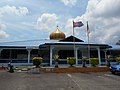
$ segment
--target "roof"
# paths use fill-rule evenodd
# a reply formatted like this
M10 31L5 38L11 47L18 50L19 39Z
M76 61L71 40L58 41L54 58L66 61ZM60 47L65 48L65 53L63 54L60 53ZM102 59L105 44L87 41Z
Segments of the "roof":
M44 45L77 45L75 46L79 45L84 46L88 46L88 43L84 42L53 42L49 43L45 43ZM89 43L90 46L97 46L101 48L101 49L105 49L111 47L107 44L101 44Z
M87 46L88 44L88 43L81 40L75 37L75 42L73 42L73 36L70 36L62 40L53 40L47 39L33 40L20 41L6 42L0 43L0 47L3 48L28 48L32 47L36 48L36 49L40 47L44 47L44 45L74 45L72 44L79 45L83 45ZM90 46L99 46L101 48L108 48L109 46L110 45L104 44L99 44L93 43L89 43Z
M38 46L45 43L49 43L59 41L57 40L52 40L46 39L43 39L39 40L32 40L20 41L6 42L4 42L0 43L0 47L26 47L29 46L27 47L32 46L36 46L40 47Z
M75 42L73 41L78 42L84 42L84 41L71 35L71 36L68 37L62 40L59 41L66 42L66 41L69 42Z
M109 48L109 50L120 50L120 45L109 45L113 48Z

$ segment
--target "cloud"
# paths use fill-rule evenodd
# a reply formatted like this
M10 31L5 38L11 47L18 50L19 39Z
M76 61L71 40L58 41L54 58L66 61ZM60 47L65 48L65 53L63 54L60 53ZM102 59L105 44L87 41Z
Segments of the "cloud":
M13 6L5 5L7 6L0 7L0 20L2 23L3 19L4 18L2 17L7 15L11 17L7 17L9 18L7 19L14 17L14 15L21 16L23 16L27 14L28 13L28 9L25 7L18 7L18 8L14 6ZM1 23L0 22L0 39L6 38L10 36L9 35L8 33L3 30L6 29L7 26L5 24ZM4 23L6 23L5 20ZM11 16L11 15L12 15L13 16ZM8 22L7 21L7 23L8 23Z
M5 13L10 14L14 14L19 16L23 16L27 14L29 12L27 8L25 7L18 7L18 8L14 6L5 5L7 6L0 7L0 14L7 14Z
M7 27L3 24L0 24L0 39L5 38L7 38L9 35L4 31L3 30Z
M120 10L119 12L120 8L120 0L102 0L98 2L96 7L95 11L94 11L96 16L99 16L107 18L108 17L120 17ZM112 5L112 6L111 7L111 5Z
M77 0L61 0L61 3L62 1L65 5L70 6L74 6L76 4Z
M0 24L0 30L2 30L6 28L7 27L3 24Z
M38 30L49 32L50 30L50 32L54 30L57 24L58 16L57 15L53 13L53 14L48 13L44 13L38 18L37 23L37 29L40 29Z
M90 31L91 31L90 36L90 40L91 42L102 43L106 43L115 44L119 39L120 41L120 34L119 36L120 30L119 31L120 27L120 11L119 13L120 7L120 0L114 0L116 1L112 0L89 0L88 3L86 10L86 12L81 16L77 16L77 17L73 19L77 21L81 20L85 25L81 28L84 33L86 33L86 21L90 22L89 23ZM67 24L69 23L67 23L66 27L70 27L72 26ZM84 40L86 40L86 36L84 36ZM79 33L79 37L81 34L82 33ZM68 22L70 20L69 18Z
M90 0L88 3L88 5L87 10L88 10L83 16L83 18L86 17L86 20L88 16L88 20L91 24L91 40L96 42L99 43L108 43L115 44L120 38L120 36L117 34L120 33L120 29L119 31L120 25L120 11L119 13L120 7L120 0L114 0L116 1L112 0L111 1L109 0ZM94 8L91 12L90 9L91 7L95 7ZM92 1L96 1L96 5L94 2ZM91 4L94 3L93 5ZM111 6L112 5L114 6Z
M69 19L66 23L65 30L66 28L66 35L71 35L73 33L72 30L73 32L72 27L72 23L73 19Z

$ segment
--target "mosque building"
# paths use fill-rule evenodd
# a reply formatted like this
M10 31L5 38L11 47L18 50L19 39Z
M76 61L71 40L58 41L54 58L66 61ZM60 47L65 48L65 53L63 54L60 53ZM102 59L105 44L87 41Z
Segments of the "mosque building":
M81 65L82 63L82 56L84 56L88 57L88 43L76 37L71 35L71 36L66 37L66 35L60 30L58 26L57 26L56 30L50 34L49 39L31 40L23 41L5 42L1 42L0 45L0 64L4 64L6 65L10 62L14 64L15 65L32 65L32 58L36 56L39 56L43 58L43 64L51 66L54 65L54 61L53 57L55 54L57 52L59 56L59 64L64 65L68 64L67 63L67 57L75 57L76 59L76 65ZM112 46L107 44L103 44L89 43L89 45L90 49L89 54L91 58L98 58L99 60L99 65L107 64L106 63L106 55L110 54L115 55L116 55L120 53L120 45L114 45ZM87 64L89 65L90 63L89 58L86 63ZM114 60L113 61L114 63Z

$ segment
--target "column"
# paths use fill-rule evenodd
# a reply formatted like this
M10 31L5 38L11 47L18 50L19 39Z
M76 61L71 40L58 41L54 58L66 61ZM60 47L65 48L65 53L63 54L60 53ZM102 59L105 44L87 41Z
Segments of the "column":
M98 46L97 51L98 49L98 55L99 65L101 65L101 61L100 52L100 48Z
M28 63L30 63L30 55L31 49L27 49L28 53Z
M79 47L75 48L75 53L76 63L76 67L78 64L78 48Z
M50 46L50 66L52 66L52 52L54 48L55 47Z
M108 51L104 50L105 56L105 63L107 63L107 56L106 52Z
M1 51L4 50L0 48L0 58L1 56Z

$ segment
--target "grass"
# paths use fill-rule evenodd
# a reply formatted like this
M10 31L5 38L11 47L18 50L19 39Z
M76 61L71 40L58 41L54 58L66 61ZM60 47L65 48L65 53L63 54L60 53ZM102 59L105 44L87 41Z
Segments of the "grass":
M33 66L18 66L14 67L14 70L29 70L33 68Z

